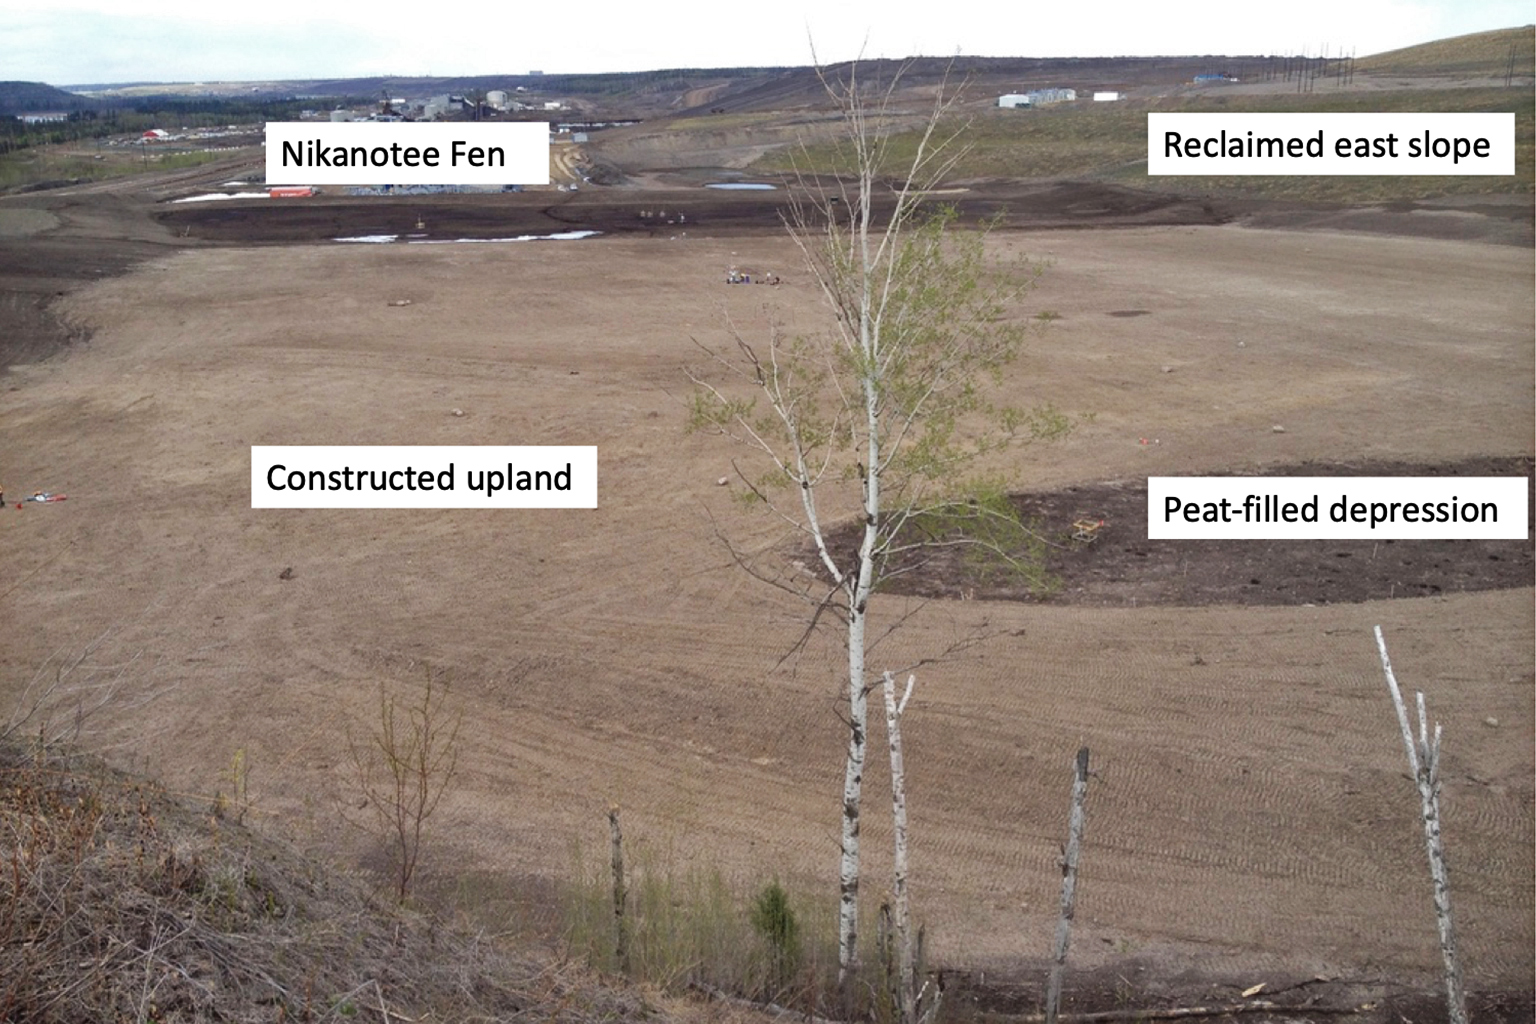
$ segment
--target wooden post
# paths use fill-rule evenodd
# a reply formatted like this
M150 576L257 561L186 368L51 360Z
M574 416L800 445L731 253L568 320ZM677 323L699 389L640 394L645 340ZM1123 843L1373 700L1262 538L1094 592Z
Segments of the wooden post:
M619 971L627 976L630 972L630 961L627 923L625 914L627 893L625 885L621 834L618 805L612 805L608 813L611 837L611 858L613 881L613 901L615 924L616 957Z
M895 971L894 948L891 920L891 907L888 899L882 899L877 914L876 951L884 972L886 989L893 992Z
M882 974L884 996L890 1000L890 1012L888 1017L877 1007L875 1014L876 1019L886 1019L901 1024L899 1017L900 997L897 980L896 957L896 944L893 932L891 905L888 898L883 898L880 904L877 917L876 950Z
M1423 692L1416 692L1419 737L1415 742L1406 709L1390 663L1381 628L1378 624L1374 630L1383 668L1398 718L1404 745L1421 800L1421 816L1424 829L1444 967L1448 1017L1452 1024L1467 1024L1468 1016L1455 942L1450 903L1448 877L1442 840L1438 798L1440 790L1439 765L1441 726L1436 722L1433 738L1429 737Z
M1063 876L1060 916L1055 937L1053 960L1048 982L1045 1016L1046 1024L1057 1024L1064 968L1070 941L1070 930L1075 911L1075 889L1085 815L1084 808L1088 780L1089 750L1086 746L1079 749L1076 758L1068 843L1061 861Z

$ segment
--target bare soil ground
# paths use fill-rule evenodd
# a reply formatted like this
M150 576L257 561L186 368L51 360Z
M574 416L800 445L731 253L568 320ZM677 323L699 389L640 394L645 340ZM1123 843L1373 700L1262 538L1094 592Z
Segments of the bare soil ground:
M683 225L619 226L637 211L589 193L540 206L439 203L159 208L161 226L116 195L65 197L48 208L60 224L0 244L0 274L17 295L78 288L47 308L94 333L68 351L0 376L0 469L9 495L46 488L69 500L0 512L0 682L12 694L47 656L107 634L96 658L123 668L133 702L93 727L92 743L188 792L209 793L237 749L246 749L258 810L365 858L369 841L338 824L354 793L345 738L368 728L380 685L418 687L428 665L446 674L466 714L463 782L444 805L428 866L558 878L572 868L571 843L601 844L608 801L623 804L633 839L682 865L716 865L746 883L777 873L803 892L831 890L841 758L835 637L781 663L803 626L798 607L743 577L712 534L710 515L739 546L788 552L784 534L715 486L735 452L681 429L692 338L720 342L723 311L750 329L773 311L808 330L823 316L769 215L709 197ZM935 599L877 652L893 668L981 632L999 637L924 673L907 725L915 889L939 958L963 971L981 1010L1037 981L1054 917L1071 756L1085 742L1096 760L1074 953L1078 1006L1148 1005L1324 976L1323 1001L1369 998L1414 1014L1433 998L1437 953L1415 804L1369 629L1383 624L1404 686L1423 689L1446 730L1445 827L1468 982L1492 1020L1528 1016L1533 958L1533 592L1526 572L1509 588L1360 603L1109 607ZM1063 442L1027 450L1011 468L1039 494L1161 475L1255 471L1310 464L1455 466L1466 460L1530 459L1533 396L1530 250L1451 238L1244 227L1221 210L1128 195L1119 215L1078 207L1079 231L1055 204L994 240L999 255L1027 252L1054 263L1027 308L1060 314L1006 386L1095 417ZM600 508L592 512L251 511L249 446L255 444L559 444L599 445ZM609 223L609 235L580 242L417 246L300 244L419 216L446 238ZM890 847L878 763L869 773L868 890L877 895ZM734 262L773 267L782 287L726 287L722 274ZM1252 574L1234 553L1212 556L1211 576L1241 591ZM894 594L878 614L891 621L913 605Z
M492 238L518 234L582 229L622 235L666 239L686 233L782 233L787 200L784 192L721 192L698 187L705 181L730 179L709 168L659 175L652 188L592 189L571 193L541 191L496 195L433 195L386 201L327 196L302 200L161 204L152 215L177 237L246 244L313 242L367 234L408 234L423 220L433 238ZM1156 226L1204 226L1238 224L1284 229L1325 229L1530 246L1534 237L1530 197L1472 197L1461 202L1436 200L1353 207L1179 195L1143 191L1100 182L980 182L942 197L968 221L997 220L1007 228L1038 230L1085 230Z

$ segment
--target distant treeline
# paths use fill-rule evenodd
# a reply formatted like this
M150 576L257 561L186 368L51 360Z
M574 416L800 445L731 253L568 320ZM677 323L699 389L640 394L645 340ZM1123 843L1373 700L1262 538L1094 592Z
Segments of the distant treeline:
M679 68L637 72L514 74L444 77L384 77L306 80L294 80L284 84L300 94L347 94L377 98L386 90L390 95L465 94L477 91L524 89L536 96L584 97L643 96L685 90L727 81L773 77L790 69L771 67L694 69Z
M130 100L103 101L99 107L69 110L67 120L29 123L18 116L0 117L0 150L9 151L34 146L70 142L159 128L174 132L183 129L297 119L303 109L326 109L349 100L345 97L273 100L167 97L146 97Z
M688 91L704 80L724 80L769 75L787 70L782 68L729 68L704 70L676 69L639 72L575 74L556 74L534 77L511 76L507 81L536 89L541 92L577 95L615 95L625 93L643 94Z

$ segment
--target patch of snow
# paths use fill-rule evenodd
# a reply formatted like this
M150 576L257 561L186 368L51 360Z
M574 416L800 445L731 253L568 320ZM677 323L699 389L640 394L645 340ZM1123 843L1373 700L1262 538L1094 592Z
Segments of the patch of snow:
M601 234L598 230L575 230L541 235L533 234L502 238L417 239L408 239L409 244L445 244L468 243L501 243L546 240L577 240Z
M268 198L268 192L240 192L236 193L212 193L194 196L173 200L174 203L183 203L213 201L253 198Z

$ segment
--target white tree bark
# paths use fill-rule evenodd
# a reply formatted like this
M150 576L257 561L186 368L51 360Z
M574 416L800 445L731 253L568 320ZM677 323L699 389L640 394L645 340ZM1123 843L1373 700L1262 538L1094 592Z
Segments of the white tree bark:
M1063 879L1060 914L1055 939L1052 968L1049 975L1045 1013L1046 1024L1057 1024L1064 970L1070 939L1071 924L1075 914L1075 888L1085 816L1084 809L1088 777L1089 750L1086 746L1079 749L1076 758L1068 841L1062 860Z
M896 991L897 1015L902 1024L916 1024L917 1016L914 986L914 960L910 921L908 885L908 838L903 753L899 720L915 684L915 676L909 676L905 693L898 705L895 694L895 681L890 671L883 674L883 690L890 755L893 810L894 862L893 879L893 914L898 963L898 973Z
M874 578L881 506L880 479L882 426L879 413L879 331L871 312L873 281L876 265L870 250L873 163L861 160L858 227L855 234L859 251L858 273L860 278L859 343L864 368L861 377L866 419L866 460L863 478L864 529L858 555L858 571L851 585L848 625L850 724L849 748L845 770L843 836L840 876L839 985L844 985L857 970L857 898L859 879L859 818L868 721L865 664L867 606ZM861 144L870 141L860 132Z
M1441 727L1437 722L1432 739L1429 734L1423 692L1416 693L1419 734L1415 741L1403 699L1390 662L1380 625L1374 630L1383 668L1396 711L1409 764L1419 793L1444 969L1448 1018L1452 1024L1467 1024L1468 1017L1454 935L1447 870L1441 833L1441 822L1438 798L1440 790L1439 765Z
M839 987L846 986L858 967L857 936L857 920L860 865L860 806L867 734L867 693L864 683L864 614L856 608L850 611L848 627L849 685L849 738L846 758L841 833L839 931Z

